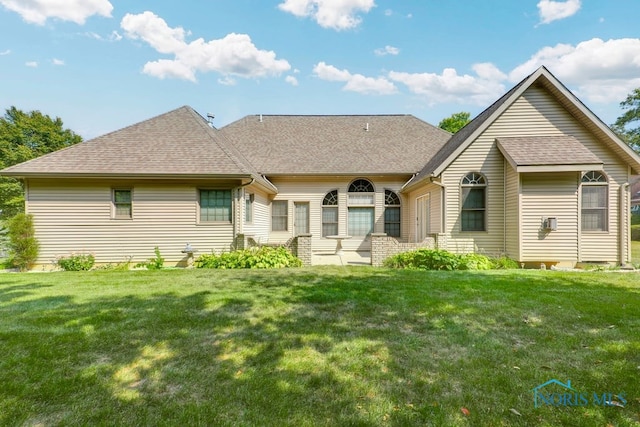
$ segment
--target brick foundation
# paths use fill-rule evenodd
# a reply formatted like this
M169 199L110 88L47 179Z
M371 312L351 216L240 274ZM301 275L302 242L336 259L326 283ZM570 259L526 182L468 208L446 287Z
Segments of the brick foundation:
M436 248L436 239L432 237L425 238L422 242L416 243L401 243L396 238L389 236L385 233L373 233L371 236L371 266L379 267L383 265L385 259L398 253L414 250L420 248Z

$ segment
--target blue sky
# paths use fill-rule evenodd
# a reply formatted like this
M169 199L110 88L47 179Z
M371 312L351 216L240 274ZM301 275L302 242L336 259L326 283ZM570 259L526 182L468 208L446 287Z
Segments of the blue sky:
M188 104L203 115L215 113L214 126L221 127L248 114L412 114L433 124L455 112L468 111L476 115L538 66L545 65L607 124L622 113L619 104L633 88L640 87L640 0L481 0L180 0L0 0L0 107L3 111L11 106L61 117L66 126L88 139Z

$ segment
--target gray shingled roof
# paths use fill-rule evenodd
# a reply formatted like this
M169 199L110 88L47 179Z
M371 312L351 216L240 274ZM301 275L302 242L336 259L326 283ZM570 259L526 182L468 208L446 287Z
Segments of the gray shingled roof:
M499 109L503 106L503 105L524 83L527 79L524 79L477 116L470 122L452 136L449 140L424 166L421 170L411 181L411 183L416 183L428 177L450 156L476 131Z
M341 174L348 175L363 174L413 174L420 170L443 145L450 138L450 134L410 115L307 115L303 116L275 115L251 115L243 118L220 129L220 130L260 173L267 175L318 174L322 175Z
M573 136L540 136L536 137L502 137L497 139L498 146L501 151L515 166L552 166L586 164L603 164L603 161L594 154Z
M94 176L135 175L195 176L202 175L251 176L252 170L248 162L192 108L185 106L172 111L122 129L8 168L1 172L6 175L31 176L40 174L49 175L90 175Z

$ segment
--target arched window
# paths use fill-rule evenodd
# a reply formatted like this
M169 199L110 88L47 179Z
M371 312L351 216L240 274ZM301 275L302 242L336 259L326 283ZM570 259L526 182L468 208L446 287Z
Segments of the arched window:
M470 172L462 178L461 185L461 231L486 231L486 194L487 182L485 176L477 172Z
M322 237L324 237L338 234L338 190L334 190L327 193L324 198L322 204Z
M388 236L399 237L401 236L401 223L400 198L396 193L390 190L385 190L385 200L384 223L384 231Z
M356 179L348 186L348 197L347 201L348 207L348 234L362 237L372 233L374 229L375 195L375 190L373 184L369 181L365 179Z
M608 182L607 178L602 172L596 171L590 171L583 174L581 181L581 229L584 231L608 231Z

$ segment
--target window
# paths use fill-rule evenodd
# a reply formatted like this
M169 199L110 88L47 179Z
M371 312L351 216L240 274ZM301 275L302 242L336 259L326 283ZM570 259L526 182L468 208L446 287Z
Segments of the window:
M461 183L461 193L462 197L461 204L461 231L486 231L486 189L487 185L485 177L481 174L476 172L472 172L464 176Z
M384 232L389 236L396 237L400 237L401 233L401 223L400 200L399 196L394 192L390 190L385 190L385 199L384 222Z
M249 193L245 194L245 223L252 223L253 221L253 203L255 198L254 194L247 194Z
M231 222L232 216L232 203L231 190L200 190L200 222Z
M334 235L338 235L338 190L334 190L327 193L324 198L322 204L322 237Z
M357 179L350 184L348 188L348 233L353 236L363 237L373 232L374 228L374 214L375 210L374 206L375 190L371 182L365 179Z
M132 191L129 189L114 189L112 193L113 202L114 210L114 218L119 219L132 219Z
M278 200L272 202L272 231L288 231L288 201L284 200Z
M602 173L597 171L591 171L583 174L581 181L582 188L581 193L581 227L583 231L608 231L608 184L606 176Z

